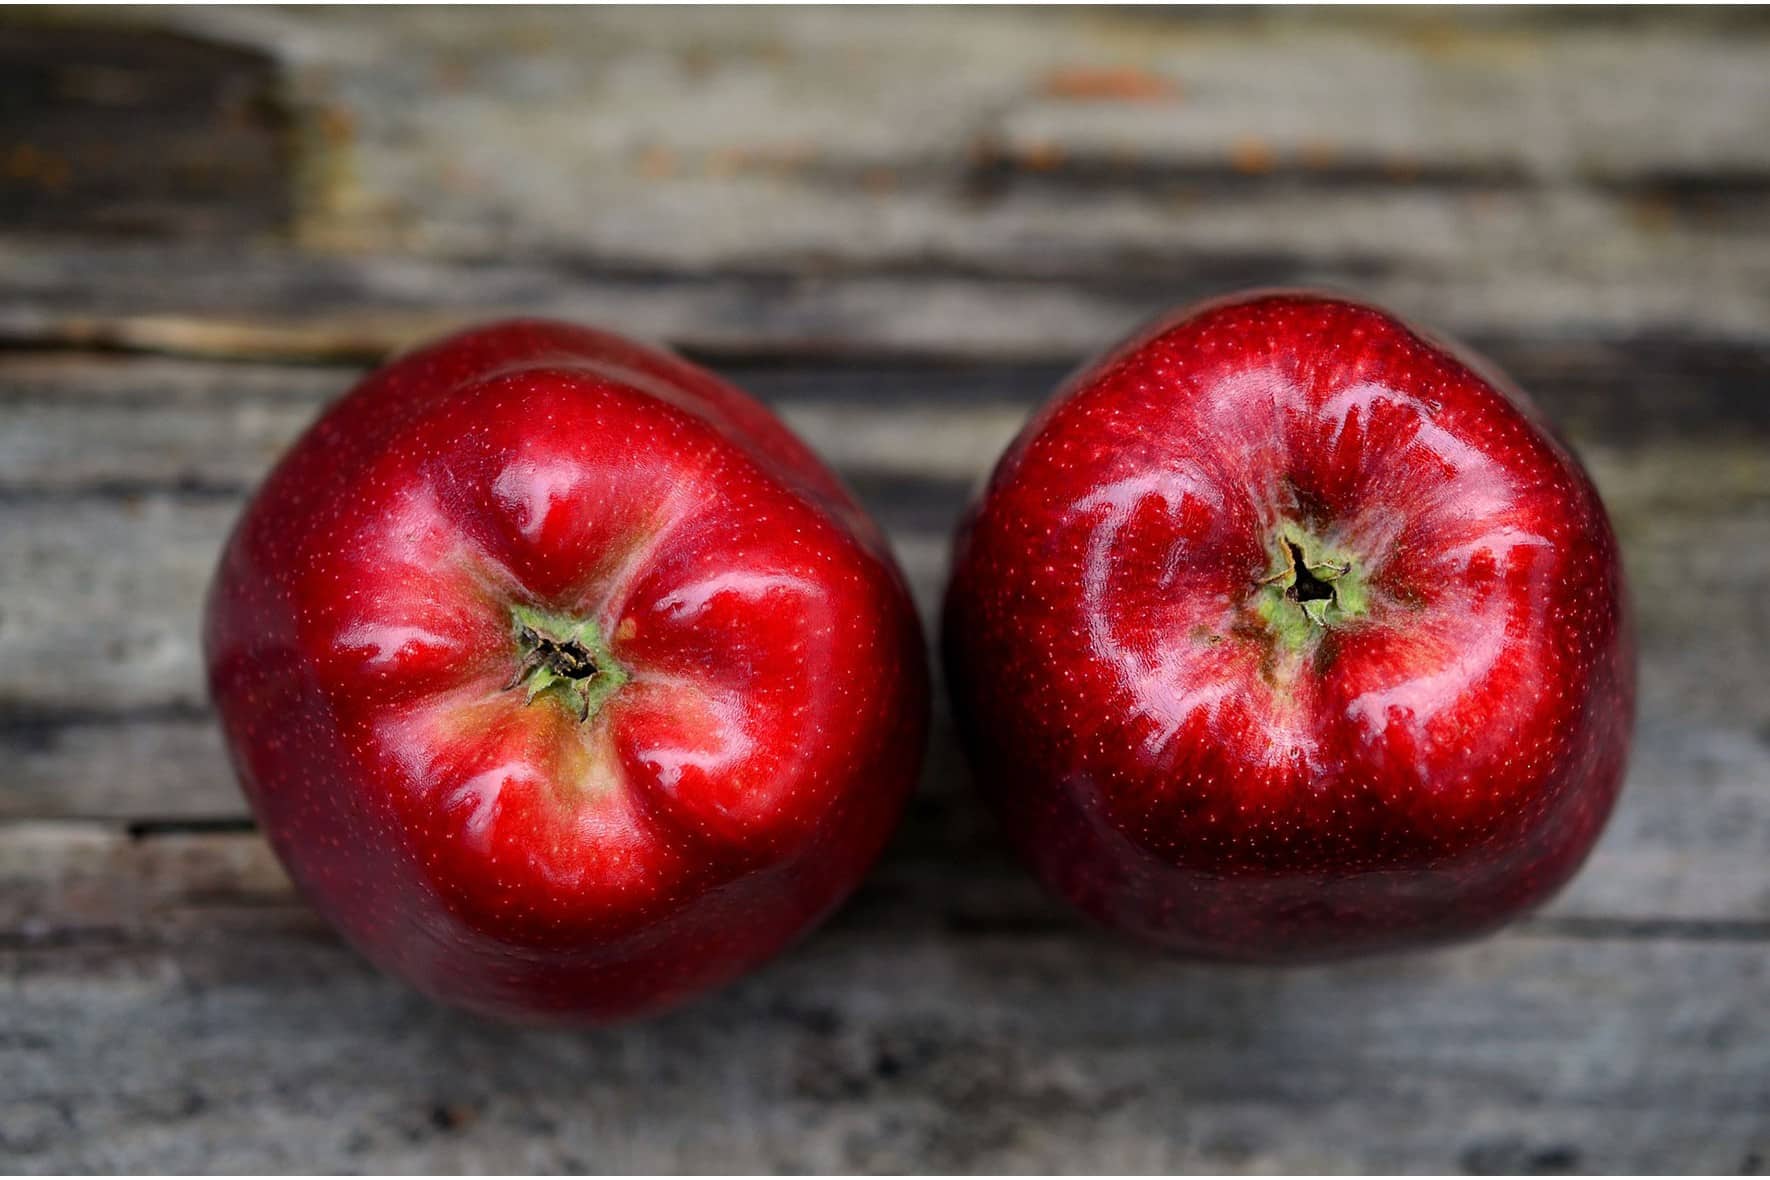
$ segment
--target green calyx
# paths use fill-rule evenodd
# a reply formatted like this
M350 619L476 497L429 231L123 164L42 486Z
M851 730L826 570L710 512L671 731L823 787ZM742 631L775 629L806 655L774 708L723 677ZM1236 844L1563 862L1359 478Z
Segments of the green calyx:
M522 605L511 607L513 635L517 654L517 667L505 690L524 690L526 704L546 695L570 709L580 722L587 722L630 677L614 659L599 628L590 620L573 618Z
M1254 610L1282 646L1294 651L1310 647L1329 629L1357 618L1367 612L1368 601L1362 572L1353 556L1318 541L1299 530L1286 528L1275 534L1274 545L1277 570L1260 581L1254 600Z

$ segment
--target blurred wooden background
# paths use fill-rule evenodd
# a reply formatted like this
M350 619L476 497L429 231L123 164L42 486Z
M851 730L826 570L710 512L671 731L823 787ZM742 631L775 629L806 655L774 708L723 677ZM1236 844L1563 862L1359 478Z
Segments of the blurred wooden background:
M7 11L0 19L0 1166L7 1170L420 1169L1717 1170L1770 1170L1770 274L1770 16L1760 11L400 10ZM1325 282L1375 297L1487 348L1568 427L1616 514L1639 604L1644 678L1637 750L1625 803L1585 874L1548 910L1484 944L1411 957L1302 971L1204 969L1154 958L1073 921L1013 866L974 801L943 716L922 790L885 862L848 908L796 952L711 1000L656 1022L591 1035L508 1030L438 1009L373 974L291 895L228 777L200 680L195 621L212 558L250 486L320 405L387 349L476 317L514 312L568 315L674 343L759 393L838 466L887 525L931 619L953 518L1016 425L1071 364L1162 306L1247 284Z

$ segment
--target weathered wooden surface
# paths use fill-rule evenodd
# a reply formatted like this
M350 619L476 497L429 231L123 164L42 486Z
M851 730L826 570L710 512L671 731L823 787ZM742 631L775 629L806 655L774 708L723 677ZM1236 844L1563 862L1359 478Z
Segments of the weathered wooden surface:
M1770 1169L1770 720L1761 661L1770 639L1770 21L1750 12L1506 13L252 11L17 14L0 25L0 73L0 994L0 1167L50 1169L1721 1170ZM769 400L846 475L889 530L931 620L952 519L1005 440L1072 362L1166 303L1242 284L1303 281L1352 286L1478 340L1565 424L1615 511L1640 609L1643 683L1638 747L1621 810L1585 873L1547 910L1484 944L1395 960L1292 972L1200 969L1151 957L1075 923L1012 864L974 800L948 724L938 722L923 787L882 866L831 925L751 980L660 1022L588 1035L510 1031L436 1009L363 967L292 895L232 786L202 692L194 631L204 582L227 524L274 454L371 358L425 333L485 314L571 314L687 346Z

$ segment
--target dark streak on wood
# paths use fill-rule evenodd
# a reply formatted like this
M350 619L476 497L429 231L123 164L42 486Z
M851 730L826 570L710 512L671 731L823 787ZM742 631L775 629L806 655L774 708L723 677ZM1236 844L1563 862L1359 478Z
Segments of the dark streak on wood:
M1770 350L1756 344L1691 334L1575 338L1473 337L1469 343L1495 361L1558 420L1585 435L1617 444L1645 437L1703 437L1711 433L1770 435L1770 400L1757 395L1770 385ZM1083 357L1023 361L907 356L858 346L828 357L761 348L682 348L684 356L715 369L764 401L962 407L996 403L1030 408L1045 401ZM143 368L133 377L128 369L137 352L97 353L89 349L0 346L0 406L61 406L76 392L82 402L123 405L145 411L201 400L192 390L225 386L238 360L191 360L188 371L170 379ZM224 395L222 404L289 403L316 406L348 389L363 371L359 365L302 364L284 387L258 378L247 393ZM44 375L36 370L45 365L65 364L66 372ZM314 379L330 370L330 381Z
M938 531L946 529L971 492L971 481L948 480L851 469L845 480L883 525L905 531ZM0 506L140 501L149 498L196 503L242 503L254 485L187 478L165 480L104 479L54 488L8 485L0 478Z
M124 827L131 839L144 839L168 835L233 835L256 832L257 826L254 820L247 816L220 816L216 817L190 817L160 820L149 819L130 821Z
M1011 193L1060 199L1143 192L1202 202L1229 201L1255 193L1325 194L1335 192L1380 194L1401 185L1417 190L1494 194L1537 189L1540 181L1521 166L1493 164L1479 167L1353 161L1314 164L1278 158L1257 168L1141 162L1108 155L1094 156L1069 155L1046 167L1022 156L992 153L965 175L966 190L980 199L1000 200ZM1762 198L1770 194L1770 171L1726 173L1659 171L1624 178L1594 177L1588 181L1598 190L1618 197L1661 200L1677 211L1702 212L1722 203L1741 206L1741 211L1763 214Z
M1254 193L1324 194L1334 192L1381 194L1398 186L1451 193L1497 193L1537 189L1542 180L1518 162L1470 166L1373 160L1321 161L1275 157L1257 167L1146 161L1109 152L1093 155L1070 153L1046 162L985 143L963 176L963 188L976 199L999 200L1011 194L1057 198L1147 192L1203 202L1232 200ZM1622 177L1595 175L1585 180L1597 190L1620 197L1663 200L1671 207L1699 212L1722 203L1764 216L1763 198L1770 195L1770 169L1719 173L1658 169ZM841 184L853 180L846 172L809 169L802 176ZM942 173L930 168L927 175L899 172L905 182L933 183Z
M919 797L882 863L827 925L832 933L933 932L964 939L1040 939L1072 937L1092 927L1037 888L1012 857L973 798L960 791L941 798ZM177 907L280 910L309 924L318 923L285 882L272 890L228 880L214 886L177 892L139 912L131 922L70 920L50 908L19 923L0 925L0 948L50 950L83 947L99 939L114 945L153 945L164 941L163 927ZM1551 913L1524 918L1512 928L1512 937L1570 941L1735 944L1770 943L1770 920L1746 918L1698 918L1639 915L1612 916ZM217 856L237 855L243 840L257 846L259 830L250 815L227 815L127 821L83 821L81 829L94 835L117 832L133 844L168 842L167 857L204 847ZM111 869L121 884L135 870L120 863ZM248 860L264 860L264 849L254 847ZM0 840L7 836L7 825L0 821ZM967 834L955 841L955 829Z
M290 119L279 101L276 65L264 53L154 30L49 23L0 23L0 234L28 231L167 238L198 235L210 242L282 232L291 213Z
M671 193L709 234L680 250L660 216L626 239L548 213L532 189L476 195L407 182L450 154L445 132L384 117L429 80L335 57L321 16L208 12L178 22L219 40L47 13L0 15L0 501L13 533L0 635L19 652L0 717L0 1170L556 1170L1119 1170L1560 1172L1765 1167L1769 1062L1758 1026L1770 926L1759 853L1769 724L1721 636L1762 636L1766 619L1729 562L1762 549L1761 449L1770 438L1770 331L1759 322L1770 163L1726 108L1770 22L1767 10L1136 11L1103 18L1040 10L1052 45L1104 18L1117 32L1072 40L1114 54L1212 36L1254 67L1315 43L1347 63L1379 45L1378 93L1412 94L1410 67L1449 53L1421 118L1351 136L1344 152L1249 138L1218 120L1173 137L1019 89L965 112L957 134L822 144L770 175L784 208L834 218L835 232L768 236L768 216L707 207L723 186L687 177ZM657 1022L583 1037L497 1028L437 1008L373 973L291 891L238 795L202 692L193 639L202 580L231 510L293 429L388 349L470 318L567 313L669 338L803 423L904 549L925 610L937 597L938 546L1015 416L1043 400L1086 350L1156 309L1236 287L1304 281L1405 293L1417 315L1441 305L1595 457L1643 594L1644 702L1633 787L1581 883L1542 913L1475 947L1295 973L1198 969L1140 953L1085 925L1037 889L994 832L940 705L923 784L883 861L823 932L739 985ZM807 97L848 77L807 52L838 25L765 14L705 47L690 25L584 17L549 27L632 55L641 79L674 68L674 44ZM1702 94L1668 85L1664 125L1707 128L1687 143L1584 111L1559 145L1531 140L1537 108L1486 84L1522 50L1572 67L1587 88L1665 49L1674 80L1725 79ZM363 162L405 161L357 191L308 189L311 144L295 142L283 88L361 118ZM420 13L410 62L499 130L522 125L504 91L464 92L473 27ZM108 648L76 692L46 695L17 669L44 656L20 635L79 633L99 625ZM1440 128L1460 77L1518 141ZM980 91L1037 80L1012 46L978 61ZM899 462L898 411L962 441ZM1182 101L1236 114L1232 94L1163 61ZM329 255L302 250L314 211L361 236ZM1381 208L1452 233L1425 246L1374 224ZM1320 209L1306 233L1260 235L1260 224ZM361 17L370 44L399 43L392 15ZM927 44L926 34L875 48L881 63ZM875 200L889 235L845 218ZM762 106L733 135L770 131ZM602 148L570 147L592 176ZM1562 93L1530 66L1530 94ZM424 237L459 224L467 246Z
M1770 919L1719 919L1705 920L1674 918L1637 917L1606 918L1591 916L1557 915L1532 919L1522 926L1525 931L1561 938L1592 939L1665 939L1707 942L1770 942Z
M0 702L0 741L27 742L47 740L49 736L63 730L95 726L105 727L138 724L207 723L213 715L210 709L176 701L155 704L107 708L41 708L10 702Z
M1615 444L1681 437L1770 437L1770 400L1759 393L1770 386L1770 348L1698 337L1636 336L1607 339L1539 339L1515 337L1471 339L1470 345L1491 358L1567 430ZM1068 361L1015 363L916 361L855 355L812 362L766 356L702 355L688 351L770 402L823 397L891 403L910 393L918 403L970 405L996 401L1032 407L1044 402L1083 358Z
M149 497L164 497L191 502L240 502L251 489L248 484L222 483L196 478L179 478L161 481L116 478L95 480L76 485L46 488L0 482L0 505L59 503L81 501L136 501Z

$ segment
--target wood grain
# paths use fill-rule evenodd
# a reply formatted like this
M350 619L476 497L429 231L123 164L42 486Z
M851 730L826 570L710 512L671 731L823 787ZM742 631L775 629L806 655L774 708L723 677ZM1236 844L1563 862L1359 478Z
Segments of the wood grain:
M1770 108L1770 21L1761 10L388 10L208 9L0 14L0 166L0 656L0 1169L23 1170L1733 1171L1770 1171L1770 709L1757 656L1770 642ZM1007 438L1075 362L1165 306L1242 285L1308 282L1353 289L1472 340L1529 388L1584 454L1617 521L1641 622L1642 692L1636 750L1620 810L1577 882L1541 913L1479 945L1350 966L1285 972L1193 968L1140 953L1072 919L1011 860L975 796L942 702L921 787L884 861L826 930L726 993L659 1021L591 1035L500 1029L437 1008L369 970L295 896L238 797L203 692L195 629L212 560L247 491L323 403L390 350L473 319L528 313L581 318L681 346L768 400L848 478L891 535L932 625L953 521Z
M1747 243L1711 262L1673 250L1630 275L1585 275L1559 265L1494 272L1478 257L1463 267L1376 274L1295 258L1281 263L1177 264L1154 277L1118 272L1073 280L929 271L660 274L561 260L466 261L404 256L327 257L270 246L220 252L197 246L91 246L8 241L0 236L7 282L0 292L0 345L147 351L231 359L365 362L469 322L513 315L543 315L621 325L624 331L721 358L874 356L1051 363L1093 353L1166 308L1247 286L1319 285L1385 303L1464 339L1530 338L1567 343L1696 339L1740 351L1762 348L1770 332L1770 268L1757 269Z
M1558 1171L1631 1167L1754 1171L1765 1156L1766 1073L1757 1016L1766 963L1760 943L1570 936L1529 926L1476 946L1376 964L1286 972L1191 968L1159 960L1078 928L955 929L940 910L898 900L877 880L832 925L796 952L715 998L658 1022L593 1035L513 1031L441 1011L367 970L301 910L261 891L269 863L209 838L115 844L83 834L43 833L86 870L51 887L101 894L121 871L142 883L132 930L20 940L0 953L0 977L10 1028L4 1150L14 1166L111 1167L148 1160L191 1169L377 1168L1009 1170L1057 1165L1118 1170L1401 1169ZM48 877L47 854L23 868L35 888Z
M541 251L677 267L957 263L1013 269L1158 267L1192 247L1284 257L1367 254L1525 263L1533 246L1588 268L1624 262L1579 249L1597 234L1631 240L1628 197L1646 195L1672 206L1673 237L1706 221L1684 222L1681 198L1706 185L1739 197L1731 207L1761 227L1763 206L1746 198L1770 181L1762 139L1770 86L1761 65L1770 30L1761 13L1726 29L1665 13L1635 26L1603 28L1439 13L1392 21L1334 22L1280 14L950 11L908 20L887 12L338 14L228 10L174 15L181 29L260 48L285 62L292 98L327 133L315 153L329 180L304 194L301 232L323 242L484 257ZM1145 81L1143 94L1076 93L1075 72L1113 68ZM1591 203L1609 187L1626 190L1617 205ZM1529 191L1516 205L1489 189Z
M201 590L223 531L266 463L349 377L349 371L127 357L24 356L0 359L0 412L12 426L0 455L16 484L0 492L5 568L24 572L8 587L13 608L0 623L0 651L21 675L0 674L10 724L4 736L13 788L0 804L2 815L115 818L138 823L242 816L206 717L195 632ZM1638 594L1645 666L1642 734L1631 793L1602 859L1576 895L1586 916L1718 918L1770 909L1770 883L1760 851L1770 840L1770 815L1753 788L1765 771L1770 709L1752 689L1754 670L1726 658L1738 641L1770 638L1770 614L1737 563L1763 541L1770 465L1761 442L1737 437L1734 419L1691 412L1674 387L1648 420L1592 415L1606 432L1581 442L1620 526ZM978 474L1013 434L1037 390L1039 371L915 366L904 369L801 365L752 373L786 419L862 490L902 552L931 631L944 572L945 540ZM926 791L948 809L965 791L953 736L942 726ZM1575 410L1606 374L1576 372L1537 388L1551 410ZM29 673L79 644L101 654L45 682ZM934 842L923 853L936 870L943 855L962 863L970 850Z
M286 231L292 210L288 113L278 104L276 65L268 55L246 48L155 30L71 26L29 19L0 23L0 220L8 230L89 234L98 239L135 237L243 239Z

